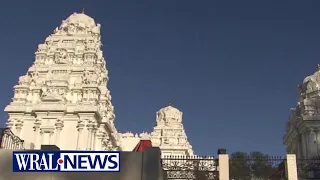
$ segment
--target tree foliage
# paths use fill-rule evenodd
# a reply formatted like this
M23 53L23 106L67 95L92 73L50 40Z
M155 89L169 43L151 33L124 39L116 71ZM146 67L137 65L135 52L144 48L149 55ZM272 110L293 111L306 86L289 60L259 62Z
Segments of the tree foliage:
M254 179L261 180L268 180L272 174L274 172L275 172L277 167L273 166L273 164L269 155L259 152L252 152L248 154L249 153L241 152L236 152L231 154L230 159L230 180L250 180Z

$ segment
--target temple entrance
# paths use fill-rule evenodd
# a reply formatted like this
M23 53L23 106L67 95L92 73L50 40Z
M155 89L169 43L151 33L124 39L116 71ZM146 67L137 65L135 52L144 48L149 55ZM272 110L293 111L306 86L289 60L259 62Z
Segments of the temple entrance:
M218 159L217 159L213 157L202 156L204 157L196 156L167 156L163 158L162 159L162 165L164 172L165 179L186 180L218 180L219 178L218 163Z

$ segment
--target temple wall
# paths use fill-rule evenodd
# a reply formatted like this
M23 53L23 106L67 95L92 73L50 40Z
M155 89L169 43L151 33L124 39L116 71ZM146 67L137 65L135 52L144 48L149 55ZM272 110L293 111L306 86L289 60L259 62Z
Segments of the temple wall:
M48 173L42 172L36 172L16 173L12 172L12 150L8 150L0 149L0 167L1 171L0 176L0 180L35 180L39 179L44 180L77 180L100 179L123 180L141 180L158 179L162 171L160 164L160 152L158 148L147 148L144 153L138 152L120 152L120 172L77 172L72 173L68 172L65 173L61 172L54 173L52 172Z
M74 150L77 148L77 144L78 132L76 126L77 126L77 122L76 120L74 121L66 121L64 122L64 126L62 130L59 138L59 142L58 142L54 144L64 150Z

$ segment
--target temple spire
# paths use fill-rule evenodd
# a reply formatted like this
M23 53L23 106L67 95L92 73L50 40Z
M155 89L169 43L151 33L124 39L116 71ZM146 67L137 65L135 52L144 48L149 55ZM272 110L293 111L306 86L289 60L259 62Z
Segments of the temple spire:
M317 64L317 70L320 71L320 64Z
M11 129L16 136L21 137L27 142L23 148L30 149L40 149L41 143L38 139L42 138L44 143L51 142L53 136L57 146L62 149L75 149L84 150L92 148L101 136L107 135L111 140L104 144L98 143L93 150L121 150L122 146L120 136L113 123L115 116L112 105L110 92L107 87L108 79L106 66L100 66L105 63L101 46L100 25L95 23L93 18L81 13L81 9L73 13L60 24L56 29L54 33L45 38L45 42L39 44L35 54L35 61L24 75L19 78L18 84L13 87L14 93L12 100L5 109L9 116L6 126ZM38 110L42 112L46 112L47 122L51 129L40 134L41 127L36 126L36 131L33 136L25 136L34 132L33 128L30 126L21 125L25 122L29 121L30 117L22 115L28 112L22 110L22 112L14 110L21 106L28 106L31 111ZM83 113L87 112L88 108L92 108L93 114L99 114L102 116L91 116L91 114L85 117L90 119L88 126L94 126L102 120L104 124L99 129L95 137L91 136L81 136L68 137L67 133L77 134L84 125L82 124ZM39 57L46 53L59 54L54 61L46 62L40 61ZM99 54L90 65L85 63L90 61L90 56L85 55L88 48L91 54ZM75 105L79 108L70 110L72 118L65 116L63 112ZM84 92L85 96L74 96L69 98L69 94L81 92ZM82 68L78 68L76 74L71 70L75 64L77 66L81 64ZM75 61L67 53L76 54L80 58ZM93 77L87 68L93 69L99 72ZM98 101L106 105L101 109L97 103L94 103ZM30 123L38 123L38 118L33 118ZM79 40L91 43L77 43ZM87 144L75 143L69 142L87 142ZM67 129L65 124L69 125L72 129ZM64 83L73 80L73 84ZM35 93L30 87L37 89ZM68 100L74 104L66 103L68 98ZM80 123L73 121L77 118ZM76 91L70 87L77 87ZM82 13L85 13L83 8Z
M187 139L187 136L182 123L182 112L178 109L172 106L171 101L169 101L166 107L161 108L156 114L156 119L157 125L153 128L153 132L150 134L152 141L152 146L160 148L161 152L165 153L170 152L174 152L177 148L179 151L174 153L175 155L184 156L188 156L193 155L193 151L191 145Z
M81 13L84 14L85 12L84 8L83 7Z

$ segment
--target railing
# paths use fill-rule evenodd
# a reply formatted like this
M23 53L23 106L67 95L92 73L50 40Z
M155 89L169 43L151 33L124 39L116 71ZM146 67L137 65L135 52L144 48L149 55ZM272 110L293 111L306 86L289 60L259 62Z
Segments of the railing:
M255 154L247 156L243 154L239 154L239 156L230 157L229 162L229 166L230 180L249 179L251 179L282 180L286 179L285 174L286 176L284 164L285 162L285 158L279 157L272 157L260 154Z
M320 179L320 156L314 156L316 157L312 157L303 159L297 159L297 166L298 178L301 179Z
M199 156L167 156L163 158L162 159L162 166L164 171L164 175L166 179L171 180L169 179L190 180L217 180L219 177L218 164L218 160L213 157Z
M24 149L23 146L24 140L22 140L17 136L15 136L9 128L0 128L0 149Z

